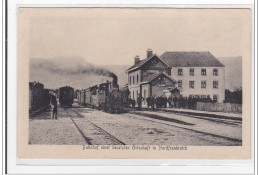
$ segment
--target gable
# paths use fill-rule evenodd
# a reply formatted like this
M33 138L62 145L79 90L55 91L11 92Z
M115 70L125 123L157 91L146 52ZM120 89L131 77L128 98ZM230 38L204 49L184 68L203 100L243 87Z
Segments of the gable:
M160 59L156 56L154 57L153 57L146 62L142 67L142 69L151 70L159 70L164 69L169 67Z
M174 84L176 83L176 81L166 74L162 72L157 73L153 74L148 77L143 82L142 80L141 84L151 83L152 82L161 80L162 78L167 80L168 82L168 80Z
M162 74L160 75L151 81L150 84L152 84L154 86L158 85L161 86L173 86L177 83L164 74Z
M150 58L142 60L138 63L130 67L126 72L128 73L132 71L134 71L138 69L143 68L143 66L147 65L148 63L151 66L155 67L153 68L160 67L166 68L170 67L169 65L162 60L155 54L150 57ZM154 61L156 61L155 65L154 62Z

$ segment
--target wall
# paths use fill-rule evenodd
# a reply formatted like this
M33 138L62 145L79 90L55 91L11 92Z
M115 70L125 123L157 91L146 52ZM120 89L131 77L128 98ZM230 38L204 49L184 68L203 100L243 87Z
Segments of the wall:
M164 95L164 92L162 92L168 88L173 88L175 87L175 83L170 80L170 79L165 76L162 75L158 77L153 81L152 80L151 86L152 92L152 96L155 95L156 97ZM165 85L163 86L159 84L159 78L165 78Z
M144 99L143 103L142 101L142 105L143 107L147 107L147 105L146 98L150 96L150 85L149 84L146 84L142 85L142 96ZM146 96L144 92L146 91Z
M137 70L137 71L132 72L128 74L128 84L129 88L133 87L137 87L135 86L140 85L141 79L141 70ZM139 78L138 79L138 83L137 80L137 74ZM134 76L134 80L135 80L133 85L133 78ZM131 84L130 81L130 76L131 78Z
M223 103L209 103L201 102L197 102L196 109L197 110L204 111L221 112L231 112L242 113L242 105L240 104Z
M190 95L210 95L210 99L211 97L213 100L213 95L218 95L218 102L222 103L225 97L225 69L224 67L173 67L171 73L171 77L177 81L178 83L178 80L182 80L182 89L180 89L181 93L184 97L188 97ZM195 81L195 85L194 89L190 88L189 85L189 81ZM214 89L213 86L213 81L218 81L218 89ZM184 69L183 70L183 75L181 76L178 75L178 69L180 68ZM206 88L201 88L201 81L206 81ZM218 76L213 75L213 69L216 69L214 68L218 69ZM201 75L201 69L206 69L207 74L205 75ZM190 68L194 68L194 76L190 75Z
M139 92L140 94L140 88L141 74L141 70L137 70L139 71L135 71L128 74L128 86L130 93L130 98L133 99L137 100L138 94ZM133 76L135 77L135 81L133 85ZM130 78L129 78L131 75L131 84L130 84L129 80L130 82ZM137 80L137 74L139 78L138 79L138 83ZM134 93L134 98L133 95L133 91Z
M32 99L33 101L32 96L32 90L29 90L29 110L33 109L32 108Z
M169 69L171 68L169 68L156 56L155 56L149 60L142 68L142 76L143 80L144 80L152 74L155 73L164 72L169 75L170 75L169 72L170 74ZM156 63L153 62L156 61Z
M155 85L156 86L152 86L152 96L156 95L154 96L157 97L164 96L164 92L163 92L166 88L167 90L167 87Z

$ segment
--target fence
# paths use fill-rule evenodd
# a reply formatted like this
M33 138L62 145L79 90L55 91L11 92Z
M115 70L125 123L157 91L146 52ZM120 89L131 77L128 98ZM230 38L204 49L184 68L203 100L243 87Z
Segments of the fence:
M242 113L242 105L240 104L223 103L209 103L201 102L197 102L196 106L196 110L206 111L217 112L233 112Z

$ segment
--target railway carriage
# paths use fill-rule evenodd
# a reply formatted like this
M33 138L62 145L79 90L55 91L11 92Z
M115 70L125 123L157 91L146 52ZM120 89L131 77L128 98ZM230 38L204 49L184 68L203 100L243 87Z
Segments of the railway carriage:
M80 101L81 95L80 97L81 91L82 90L79 90L75 93L77 93L77 101L80 105Z
M90 105L91 103L91 92L89 88L87 89L85 89L85 101L86 105Z
M49 105L50 96L49 91L48 89L44 89L44 85L42 83L36 82L30 82L29 85L29 110L35 110L40 109Z
M72 105L74 101L74 89L71 87L67 86L65 87L61 87L59 90L59 103L62 105L60 106L67 107L72 107Z
M81 105L85 105L85 91L83 88L80 92L80 98L79 102Z

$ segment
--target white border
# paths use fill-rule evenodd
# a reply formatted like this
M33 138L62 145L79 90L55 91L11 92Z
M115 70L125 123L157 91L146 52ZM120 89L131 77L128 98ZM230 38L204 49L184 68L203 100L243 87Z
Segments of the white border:
M127 0L123 1L117 0L77 0L73 1L69 0L38 0L37 2L34 0L13 0L8 2L8 139L8 174L14 174L27 173L25 174L36 173L46 174L50 173L79 174L85 173L92 174L108 173L112 174L117 173L124 173L131 174L135 173L142 174L164 174L168 173L181 174L193 173L206 174L212 173L217 174L228 174L232 173L239 174L251 174L254 172L253 159L248 161L239 161L227 160L223 161L201 160L77 160L67 160L63 159L49 160L16 159L17 123L16 117L17 115L17 106L15 105L17 101L17 73L17 14L18 6L29 7L112 7L156 7L199 8L252 8L253 1L254 0L202 0L198 1L190 0L183 1L173 0L166 0L162 2L158 0ZM122 165L120 166L96 166L98 165ZM62 165L82 165L80 166L60 166ZM50 165L60 165L58 166L42 166L47 164ZM255 92L252 85L252 95ZM29 164L33 164L36 166L26 166ZM131 165L145 165L143 166L129 166ZM85 165L97 165L95 166L83 166ZM252 46L254 46L254 42L252 39ZM254 104L254 100L252 97L252 104ZM252 26L252 34L254 27L257 26ZM252 118L253 118L254 111L252 111ZM257 65L252 64L252 68ZM173 164L177 166L167 166ZM162 165L160 166L150 166L152 165ZM252 120L252 127L254 121Z

